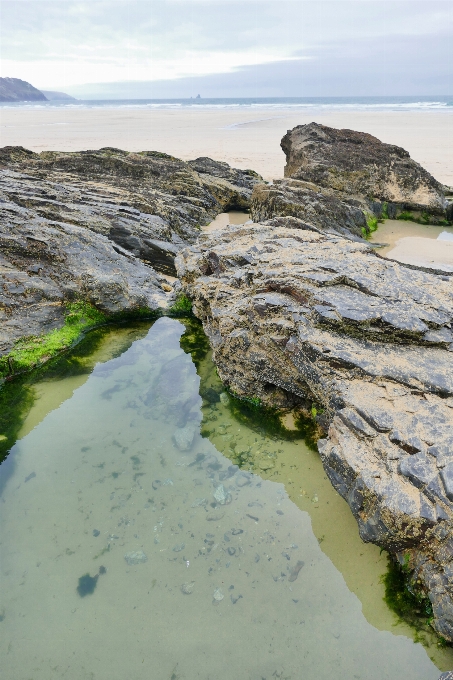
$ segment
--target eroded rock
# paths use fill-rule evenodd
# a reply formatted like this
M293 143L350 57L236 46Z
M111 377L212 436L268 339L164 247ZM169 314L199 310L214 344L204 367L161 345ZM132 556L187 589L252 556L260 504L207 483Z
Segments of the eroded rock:
M67 302L81 298L108 314L131 312L139 308L154 310L167 307L172 298L172 289L160 273L175 275L174 256L186 245L196 240L200 225L208 223L220 212L236 204L243 208L249 204L252 188L261 178L250 171L236 170L208 159L199 159L193 162L200 172L176 158L157 152L131 153L112 148L74 153L52 152L34 153L20 147L4 147L0 152L0 220L1 270L0 317L2 324L0 335L0 355L8 353L16 340L26 336L40 335L63 325Z
M345 129L341 130L314 123L295 127L282 138L281 146L286 155L285 177L312 183L324 189L333 191L339 198L349 200L354 197L363 200L370 210L379 216L385 209L389 217L396 217L403 209L428 214L433 222L447 218L448 205L445 199L445 188L417 163L411 159L409 153L400 147L384 143L369 134Z
M297 218L280 218L269 223L232 226L200 238L198 245L187 249L176 258L177 266L185 291L193 299L195 314L201 319L214 351L214 358L221 380L238 395L259 397L263 402L274 405L319 404L319 421L328 435L318 443L325 470L334 486L348 502L356 518L362 538L385 547L403 561L408 554L413 575L427 591L433 606L435 627L446 639L453 639L453 351L449 335L453 318L453 277L428 273L380 257L366 244L308 228Z

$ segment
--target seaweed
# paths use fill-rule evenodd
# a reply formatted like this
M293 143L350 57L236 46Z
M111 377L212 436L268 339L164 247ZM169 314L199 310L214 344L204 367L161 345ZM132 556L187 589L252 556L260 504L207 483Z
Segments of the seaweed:
M78 579L77 591L81 598L93 593L96 587L99 576L99 574L97 574L93 577L87 573Z
M192 301L187 296L183 294L179 294L176 299L173 305L168 309L167 314L171 316L188 316L192 315Z
M409 554L406 554L403 566L389 554L388 559L388 564L386 573L381 578L385 591L384 600L389 608L401 619L419 631L428 630L430 626L433 616L432 606L430 601L425 592L418 587L411 577L411 571L409 565Z

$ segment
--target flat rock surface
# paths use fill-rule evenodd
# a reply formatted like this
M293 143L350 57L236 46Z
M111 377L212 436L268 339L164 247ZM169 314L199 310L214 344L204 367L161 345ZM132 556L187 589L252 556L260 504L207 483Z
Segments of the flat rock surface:
M185 249L176 259L178 273L214 348L214 358L222 381L238 395L259 397L264 403L286 407L318 405L318 420L328 434L318 445L327 475L341 495L347 500L357 520L362 539L376 543L396 554L401 561L410 558L410 567L428 593L433 606L435 627L446 639L453 639L453 333L453 277L421 271L380 257L368 245L309 228L295 217L281 218L270 223L232 226L201 237L197 246Z

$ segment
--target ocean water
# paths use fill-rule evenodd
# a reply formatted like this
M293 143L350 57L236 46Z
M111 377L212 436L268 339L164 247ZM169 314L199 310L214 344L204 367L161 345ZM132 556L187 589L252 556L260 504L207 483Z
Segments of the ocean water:
M325 478L318 456L300 439L289 442L246 419L236 418L232 402L217 380L206 342L191 323L163 318L152 324L106 330L106 342L86 361L85 372L44 382L12 449L0 468L0 553L1 557L0 646L3 677L13 680L125 680L232 680L300 680L390 680L406 676L416 680L437 680L439 672L426 649L398 628L378 629L365 614L366 607L350 586L349 579L368 583L376 578L358 558L359 544L348 544L350 512ZM338 552L351 553L356 569L346 576L334 565Z
M38 109L47 108L131 108L166 109L205 108L223 109L235 108L246 109L261 108L315 110L333 109L338 110L390 110L394 111L423 110L452 110L453 104L453 96L438 95L440 96L388 97L299 97L277 98L224 98L157 99L89 100L37 102L0 103L0 108L21 108L25 107Z

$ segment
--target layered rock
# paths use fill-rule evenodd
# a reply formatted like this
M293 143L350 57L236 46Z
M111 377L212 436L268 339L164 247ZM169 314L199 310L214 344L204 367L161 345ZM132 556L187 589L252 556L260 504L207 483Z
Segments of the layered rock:
M234 170L225 164L203 159L191 162L204 170L200 174L184 161L158 152L131 153L109 148L93 151L69 153L59 152L46 152L36 154L19 147L4 147L0 152L0 168L21 174L23 176L2 172L0 176L0 189L13 201L48 219L62 221L86 228L106 236L159 270L174 275L173 259L179 249L197 238L200 226L208 223L220 212L237 207L245 209L249 206L253 185L262 179L250 171ZM217 174L208 175L208 164Z
M414 211L419 215L429 216L433 223L446 218L448 206L445 197L445 188L417 163L411 159L409 153L400 147L383 143L372 135L347 129L339 130L315 123L295 127L282 138L281 146L286 155L285 177L310 182L320 187L333 192L340 198L358 198L377 215L387 214L393 218L403 211Z
M369 246L321 230L289 216L261 225L232 226L200 238L199 244L183 251L176 260L184 290L193 300L195 314L201 319L214 350L214 358L221 380L238 395L259 397L264 403L283 406L316 404L327 436L319 442L319 450L329 479L348 502L357 520L362 539L382 545L410 566L416 580L432 600L435 627L446 639L453 639L453 302L452 277L428 273L379 257Z
M0 270L2 288L0 294L0 356L8 353L18 339L32 335L40 335L63 325L65 317L65 303L81 298L108 314L127 312L145 308L152 310L167 306L167 295L162 287L163 278L151 268L104 236L66 222L42 218L35 211L23 207L5 198L0 194Z
M155 309L167 305L169 287L160 273L175 275L174 258L182 247L197 240L200 225L207 223L225 209L237 205L247 207L254 184L260 176L205 159L192 162L200 168L200 174L184 161L156 152L130 153L112 149L74 153L46 152L38 155L19 147L6 147L0 150L0 225L2 280L0 307L2 321L0 355L8 352L16 340L24 336L39 335L63 324L66 302L80 296L109 314L141 308ZM216 174L208 174L210 167Z
M271 185L263 184L256 185L252 195L250 215L253 221L262 222L278 217L292 216L302 220L309 225L333 234L362 238L363 230L367 230L367 222L363 211L363 207L358 201L344 202L330 192L322 189L310 183L297 180L275 180Z

